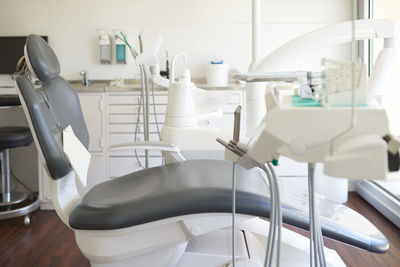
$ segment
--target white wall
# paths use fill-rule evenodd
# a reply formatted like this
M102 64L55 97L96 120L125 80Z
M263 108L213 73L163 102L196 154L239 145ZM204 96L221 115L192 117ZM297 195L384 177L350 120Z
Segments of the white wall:
M206 63L212 59L221 58L236 68L247 69L251 56L251 0L82 0L0 0L0 36L9 36L26 35L33 33L49 36L49 41L61 61L62 75L69 79L80 79L79 71L88 70L91 79L113 79L117 77L130 78L137 77L137 68L131 59L128 65L98 65L98 49L96 28L105 28L109 29L120 28L126 32L130 41L137 47L137 35L144 26L143 36L145 48L160 34L165 37L159 57L164 60L164 51L168 49L170 57L179 52L187 53L189 60L188 64L194 77L204 77ZM351 19L350 0L262 0L262 34L263 52L266 54L283 43L306 32L328 24ZM36 155L34 147L22 148L12 152L13 165L16 173L34 189L37 180ZM12 113L0 111L0 124L25 124L21 111ZM318 67L320 58L306 55L303 68ZM332 57L347 57L350 51L349 47L341 47L329 52ZM0 85L13 84L6 76L1 76ZM288 66L293 70L297 66Z
M221 58L236 68L246 69L251 59L251 0L113 0L87 0L83 1L75 0L64 1L46 0L0 0L0 36L9 35L24 35L35 33L49 36L49 40L60 59L62 67L62 74L68 79L80 79L79 71L88 69L91 79L112 79L116 77L133 78L137 73L137 69L132 61L127 65L98 65L98 49L96 28L123 29L137 49L137 36L141 29L145 28L143 35L145 48L160 34L164 36L160 57L164 63L164 51L168 49L170 56L182 51L187 53L189 58L189 66L192 70L192 77L205 77L205 64L212 59ZM350 0L262 0L263 50L266 54L284 42L310 30L332 23L347 20L351 17ZM313 66L319 66L319 58L314 58L314 62L305 60ZM343 48L335 54L343 54Z

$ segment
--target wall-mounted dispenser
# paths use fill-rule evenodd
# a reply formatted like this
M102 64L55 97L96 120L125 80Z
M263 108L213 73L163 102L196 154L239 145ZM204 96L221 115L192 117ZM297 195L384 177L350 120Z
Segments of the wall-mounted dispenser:
M109 36L107 30L103 29L97 29L97 31L99 35L100 58L100 63L103 64L111 64L112 62L112 56L111 41Z
M115 46L115 55L116 63L119 64L126 64L126 45L122 38L121 39L121 34L122 30L115 29L114 31L113 29L114 34Z

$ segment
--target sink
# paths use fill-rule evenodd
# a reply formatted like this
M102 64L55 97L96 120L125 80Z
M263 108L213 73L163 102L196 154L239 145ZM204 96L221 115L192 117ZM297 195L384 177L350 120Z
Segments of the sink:
M85 86L83 85L81 80L72 80L74 81L69 81L69 82L74 89L79 90L89 90L93 89L96 90L103 89L109 85L109 81L99 80L90 81L88 86Z

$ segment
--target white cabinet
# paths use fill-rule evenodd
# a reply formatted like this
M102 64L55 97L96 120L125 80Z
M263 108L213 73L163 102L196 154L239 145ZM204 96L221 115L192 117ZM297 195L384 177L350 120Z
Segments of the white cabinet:
M83 114L88 130L90 138L89 147L89 152L102 152L104 144L103 143L103 122L104 118L103 107L103 93L83 93L78 95L79 97Z
M139 107L140 99L140 92L136 91L137 92L107 93L107 105L106 109L107 127L107 147L111 146L135 141L135 131L137 141L144 141L143 110ZM144 151L140 150L130 150L126 151L107 151L107 162L108 176L112 179L142 169L145 163ZM167 91L155 91L154 101L156 105L153 105L153 97L149 98L150 102L149 111L149 136L150 140L159 141L159 133L165 120L165 115L168 98ZM149 167L162 165L163 159L160 151L149 151Z

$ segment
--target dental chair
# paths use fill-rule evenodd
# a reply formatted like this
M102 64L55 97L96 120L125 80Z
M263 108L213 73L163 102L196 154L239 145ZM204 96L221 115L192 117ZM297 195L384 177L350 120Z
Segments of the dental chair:
M75 182L75 174L63 152L62 132L65 127L71 125L76 136L87 149L89 142L89 137L78 97L74 89L60 75L60 65L55 54L48 44L37 35L30 35L27 39L25 50L25 57L32 75L41 81L41 88L36 89L26 76L19 76L16 80L18 93L24 108L41 159L51 178L52 199L56 212L63 222L75 232L76 241L81 251L90 261L92 266L175 266L181 258L187 248L189 240L229 226L231 221L231 183L232 163L226 161L206 160L185 161L132 173L119 178L96 185L82 197L78 193ZM237 204L238 222L250 219L256 216L268 217L268 210L266 198L266 185L262 176L255 170L249 171L237 166ZM230 259L229 255L221 260Z
M25 59L31 74L42 82L40 88L35 88L28 76L18 76L16 80L17 90L42 162L50 177L53 204L58 215L63 222L74 231L77 244L84 255L90 261L92 266L220 266L229 266L231 262L231 243L232 179L233 163L220 160L190 160L173 163L136 172L96 185L83 196L79 195L75 181L76 175L63 151L62 130L71 125L76 136L87 149L89 142L89 137L77 94L67 81L60 76L60 64L55 54L48 44L37 35L30 35L27 39L25 49ZM249 170L236 165L236 215L237 230L236 257L238 266L262 266L264 262L269 222L258 217L268 218L270 211L267 183L261 171L256 168ZM308 239L283 228L283 253L282 266L309 266ZM343 262L335 251L325 248L328 266L344 266ZM161 150L171 151L171 147L160 144Z

